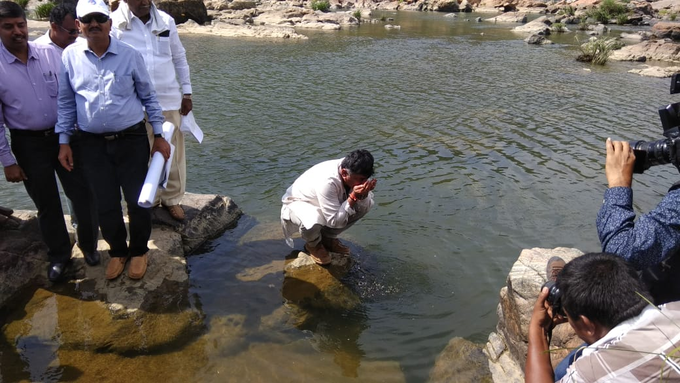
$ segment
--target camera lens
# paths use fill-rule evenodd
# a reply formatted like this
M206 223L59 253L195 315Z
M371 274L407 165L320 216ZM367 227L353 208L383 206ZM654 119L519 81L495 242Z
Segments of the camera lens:
M633 150L636 157L635 161L634 170L635 173L641 173L653 166L671 163L671 150L672 144L669 139L664 139L653 142L639 141L631 141L630 145Z

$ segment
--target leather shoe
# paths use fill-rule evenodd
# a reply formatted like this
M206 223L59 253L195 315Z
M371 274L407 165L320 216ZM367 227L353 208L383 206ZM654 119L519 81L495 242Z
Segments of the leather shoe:
M54 283L59 282L63 279L65 273L70 262L71 261L65 262L50 262L48 267L47 274L49 280Z
M177 205L173 205L165 206L169 213L172 218L178 221L183 221L185 217L185 214L183 209L179 204Z
M140 256L131 257L130 264L128 271L128 278L136 280L141 279L145 275L147 268L147 253Z
M100 253L96 250L93 252L83 252L86 263L91 266L95 266L99 264L100 262Z
M111 257L107 266L105 274L105 278L108 280L112 280L118 277L122 273L127 262L129 258L127 257Z

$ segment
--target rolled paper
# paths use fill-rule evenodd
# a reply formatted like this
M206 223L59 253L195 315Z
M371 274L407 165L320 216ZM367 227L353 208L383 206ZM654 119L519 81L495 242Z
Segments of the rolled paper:
M161 153L155 152L152 157L143 186L142 187L138 200L138 206L145 208L149 208L153 206L158 187L162 184L167 182L167 176L171 164L171 160L174 153L172 145L170 156L166 162ZM163 125L163 134L165 139L169 142L174 132L175 126L171 123L166 121Z

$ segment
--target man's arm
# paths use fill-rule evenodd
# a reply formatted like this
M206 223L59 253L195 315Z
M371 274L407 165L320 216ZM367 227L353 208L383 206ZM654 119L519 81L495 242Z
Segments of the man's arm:
M349 199L340 203L339 200L342 191L338 190L338 186L329 179L322 180L324 184L318 186L316 192L320 208L328 227L335 228L342 228L346 226L350 215L356 213L349 203Z
M529 326L528 339L528 351L525 369L525 383L554 383L554 372L550 361L549 346L544 330L552 324L552 319L548 313L546 301L549 289L544 287L541 291L535 303Z
M133 79L136 93L145 108L149 122L152 125L154 134L163 134L162 125L165 119L162 113L162 109L157 99L152 83L141 54L137 51L133 49L131 59L134 63ZM170 147L167 141L162 137L155 137L151 150L151 154L156 152L160 152L166 160L170 157Z
M11 152L10 146L6 136L6 131L4 123L3 104L0 100L0 162L4 169L5 178L9 182L21 182L27 179L27 178L20 166L17 163Z
M607 150L606 173L610 188L605 192L603 204L598 214L596 223L599 237L603 251L619 255L633 264L636 268L641 269L657 264L680 249L680 190L671 190L654 210L642 216L635 222L635 215L632 205L633 194L631 189L633 169L635 157L627 142L613 142L607 139Z
M170 46L173 64L181 86L183 95L192 95L192 88L190 78L190 72L185 49L180 41L174 19L170 17L168 21L169 26ZM183 96L181 104L180 113L184 115L188 114L193 108L192 99Z

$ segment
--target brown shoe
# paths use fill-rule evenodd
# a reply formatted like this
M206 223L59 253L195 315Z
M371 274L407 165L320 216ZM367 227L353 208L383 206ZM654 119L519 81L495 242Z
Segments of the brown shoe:
M331 257L326 250L321 242L318 245L312 248L305 243L305 249L306 251L314 261L316 263L320 265L325 265L331 263Z
M165 206L169 213L172 218L178 221L183 221L185 218L185 214L183 209L179 204L177 205Z
M107 266L105 276L107 280L112 280L116 278L121 275L123 271L128 260L128 257L111 257L111 258Z
M131 257L130 265L128 269L128 278L136 280L141 279L145 274L147 267L147 252L143 255L139 256Z
M350 248L342 244L339 239L335 238L322 238L322 242L327 251L332 252L348 255L350 254Z
M546 267L546 277L548 281L556 281L559 274L564 267L566 263L562 258L557 256L552 256L548 261Z

